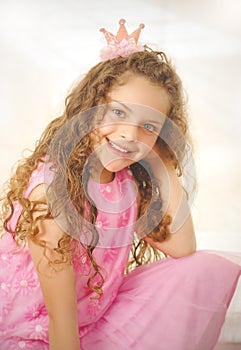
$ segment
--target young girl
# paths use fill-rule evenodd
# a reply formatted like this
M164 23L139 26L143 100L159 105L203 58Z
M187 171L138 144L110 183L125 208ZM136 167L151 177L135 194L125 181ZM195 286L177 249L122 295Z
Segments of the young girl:
M191 162L188 152L188 127L181 82L173 67L162 52L155 52L136 43L140 29L128 36L122 19L117 37L103 30L109 46L102 51L102 61L92 68L67 97L65 110L62 116L53 120L47 127L31 156L21 161L10 180L8 190L3 200L3 232L0 244L0 350L22 349L43 350L173 349L177 350L212 349L216 342L241 271L240 266L220 256L206 252L196 252L194 228L189 210L191 196L186 196L179 179L185 169L184 165Z

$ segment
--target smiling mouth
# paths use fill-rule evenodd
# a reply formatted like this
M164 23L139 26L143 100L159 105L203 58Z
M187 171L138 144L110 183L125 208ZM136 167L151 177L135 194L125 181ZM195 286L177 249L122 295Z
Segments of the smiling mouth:
M113 141L109 140L108 141L109 145L114 149L117 151L122 152L120 153L128 154L132 153L132 152L114 143Z

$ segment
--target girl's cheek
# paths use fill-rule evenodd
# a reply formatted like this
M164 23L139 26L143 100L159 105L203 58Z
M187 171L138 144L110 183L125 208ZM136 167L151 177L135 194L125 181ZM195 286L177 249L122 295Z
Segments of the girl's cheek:
M154 149L153 148L156 144L156 142L158 138L158 136L153 134L152 136L148 135L149 136L144 135L146 136L142 137L142 140L141 140L146 147L150 149Z
M113 125L109 125L101 126L97 131L98 135L101 136L107 135L114 132L116 129L116 127L112 124Z

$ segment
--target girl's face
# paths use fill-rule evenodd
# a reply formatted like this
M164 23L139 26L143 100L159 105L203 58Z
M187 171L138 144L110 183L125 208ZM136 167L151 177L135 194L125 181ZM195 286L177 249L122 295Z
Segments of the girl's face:
M144 77L140 76L132 76L125 84L116 86L111 91L108 96L109 103L106 105L106 109L103 118L99 124L93 137L95 144L95 150L107 176L128 166L146 157L155 144L170 107L168 95L165 89L159 86L154 85Z

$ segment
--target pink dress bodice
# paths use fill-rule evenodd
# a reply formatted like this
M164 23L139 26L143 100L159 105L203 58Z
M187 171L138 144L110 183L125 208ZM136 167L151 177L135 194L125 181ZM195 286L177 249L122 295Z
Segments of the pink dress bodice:
M99 266L103 269L105 280L102 298L97 299L96 294L88 288L87 283L91 267L91 263L86 252L80 245L78 257L74 261L74 265L76 277L76 286L78 302L79 326L80 335L85 334L94 322L100 318L113 301L123 280L125 268L127 264L132 241L136 216L135 187L132 178L132 173L128 168L116 173L114 180L107 184L99 184L89 179L88 188L89 195L95 200L98 211L96 225L100 238L94 253L94 257ZM36 271L27 245L23 248L19 249L10 233L5 233L0 242L0 252L1 266L5 268L0 270L0 308L1 312L0 319L4 324L4 329L0 328L0 336L14 335L18 341L18 334L27 339L32 337L41 338L48 342L48 317ZM45 182L45 163L40 163L38 167L32 174L29 185L25 191L25 198L29 195L35 187ZM13 230L15 228L23 208L16 202L14 206L14 213L8 226ZM23 340L19 339L19 347L24 346ZM16 250L16 254L11 253Z

